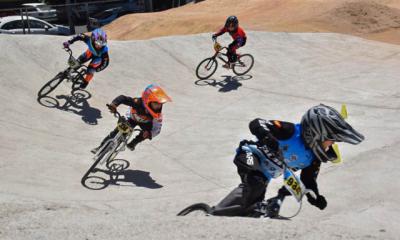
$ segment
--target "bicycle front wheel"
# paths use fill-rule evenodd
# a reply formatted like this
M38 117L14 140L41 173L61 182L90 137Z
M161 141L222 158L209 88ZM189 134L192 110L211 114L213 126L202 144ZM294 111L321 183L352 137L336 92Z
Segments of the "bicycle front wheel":
M209 57L211 58L207 58L200 62L196 70L196 76L200 79L202 80L207 79L213 75L217 69L218 65L218 63L215 58Z
M60 83L65 79L65 75L64 72L60 72L52 79L48 82L39 90L38 94L38 98L41 98L48 95L50 93L55 90Z
M80 89L81 84L83 83L85 74L86 74L86 70L84 69L81 70L75 73L77 74L73 76L72 85L72 91L76 91L76 90Z
M254 59L252 55L248 54L244 54L238 57L238 61L234 64L233 68L233 72L238 76L243 75L249 72L252 68L254 64Z

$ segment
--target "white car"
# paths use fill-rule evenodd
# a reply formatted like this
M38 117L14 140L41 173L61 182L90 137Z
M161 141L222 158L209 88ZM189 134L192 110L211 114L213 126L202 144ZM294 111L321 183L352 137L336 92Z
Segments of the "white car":
M26 16L24 16L24 20L23 22L20 15L16 15L14 16L9 16L0 18L0 33L15 34L23 34L25 29L25 33L29 35L29 27L30 29L30 34L39 34L62 35L69 35L70 33L69 28L64 26L58 25L54 25L42 20L32 17L28 17L28 22Z
M51 8L47 5L43 3L25 3L27 4L22 4L23 7L27 9L27 14L30 16L34 17L47 21L51 22L57 20L57 13L56 9L53 9Z

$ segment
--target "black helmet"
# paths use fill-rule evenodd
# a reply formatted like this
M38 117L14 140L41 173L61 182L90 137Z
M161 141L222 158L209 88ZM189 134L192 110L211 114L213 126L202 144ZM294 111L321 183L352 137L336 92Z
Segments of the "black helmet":
M302 132L302 136L307 146L312 149L313 152L320 161L324 162L336 159L337 157L331 146L327 152L322 146L322 142L329 140L336 142L344 142L352 144L358 144L364 140L364 136L352 128L334 108L321 104L309 109L304 115L301 120Z
M233 25L235 29L236 30L239 24L238 18L235 16L229 16L226 21L225 26L227 29L229 25L232 24L233 24Z

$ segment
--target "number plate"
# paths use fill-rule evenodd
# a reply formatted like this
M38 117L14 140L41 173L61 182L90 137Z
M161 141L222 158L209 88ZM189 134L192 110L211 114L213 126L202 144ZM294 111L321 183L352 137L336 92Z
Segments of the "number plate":
M305 187L299 178L291 171L287 169L285 169L284 178L284 185L291 194L295 197L298 202L300 202L306 191L306 189Z
M123 133L129 133L131 129L131 128L127 123L121 122L122 123L118 123L118 130Z

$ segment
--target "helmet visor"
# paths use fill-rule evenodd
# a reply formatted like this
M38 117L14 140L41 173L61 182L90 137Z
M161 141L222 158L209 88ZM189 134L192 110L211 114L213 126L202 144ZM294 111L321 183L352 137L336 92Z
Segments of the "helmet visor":
M99 47L104 47L106 44L107 43L103 40L99 39L94 42L96 47L101 48Z
M156 88L152 89L152 94L156 101L157 102L161 104L168 102L170 102L173 100L162 90L164 89L159 88Z
M317 144L317 146L313 148L313 151L316 156L319 160L323 162L332 161L336 160L338 157L332 145L330 146L329 146L328 150L324 149L321 143L319 144Z

